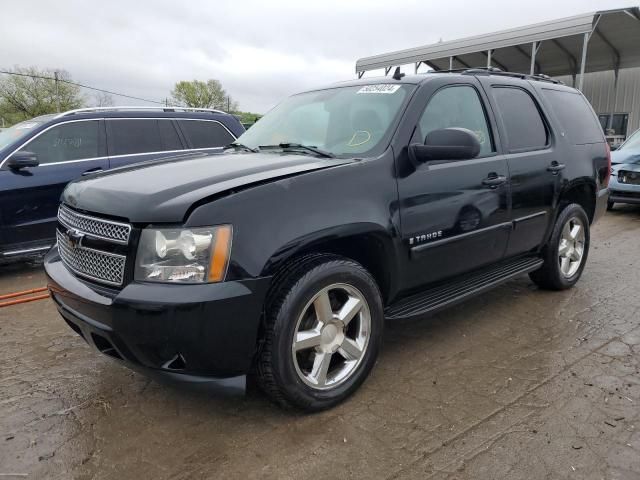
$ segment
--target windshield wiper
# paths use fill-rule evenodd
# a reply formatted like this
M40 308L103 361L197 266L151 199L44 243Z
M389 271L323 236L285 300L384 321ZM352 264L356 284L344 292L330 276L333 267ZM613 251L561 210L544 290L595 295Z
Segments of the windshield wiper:
M327 151L322 150L314 146L305 145L297 143L281 143L277 145L266 145L257 147L260 149L271 149L280 148L284 150L304 150L326 158L335 158L335 155Z
M240 143L234 142L230 144L229 144L224 147L224 150L230 149L232 148L237 151L237 150L241 150L250 152L255 153L259 153L259 149L257 148L252 148Z

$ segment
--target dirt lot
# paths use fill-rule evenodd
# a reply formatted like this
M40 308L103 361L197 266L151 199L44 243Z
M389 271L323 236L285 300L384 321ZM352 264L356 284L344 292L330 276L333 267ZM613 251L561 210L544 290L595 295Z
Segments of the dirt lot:
M358 393L339 408L309 417L281 411L255 391L244 399L219 399L208 394L181 390L152 382L91 351L60 319L49 299L0 309L0 474L22 474L18 478L173 478L226 478L501 479L583 478L640 479L640 270L640 208L622 207L607 215L594 230L589 262L581 281L574 290L558 293L537 290L526 277L511 282L493 292L431 318L387 325L385 348L372 376ZM3 268L0 272L0 294L45 285L41 268Z

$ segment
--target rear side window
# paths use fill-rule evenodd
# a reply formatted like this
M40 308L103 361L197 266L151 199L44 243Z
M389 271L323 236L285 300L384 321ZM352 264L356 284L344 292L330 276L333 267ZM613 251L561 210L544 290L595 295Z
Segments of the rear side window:
M60 162L93 158L98 157L98 143L99 121L85 121L73 122L57 125L44 132L26 145L21 149L37 154L38 160L41 164L55 163Z
M163 150L180 150L183 148L182 144L172 120L158 120L158 124L161 138L163 145Z
M493 94L502 118L506 132L509 152L542 149L548 144L548 134L545 124L531 95L519 88L501 87L493 87Z
M191 144L192 148L205 148L222 147L231 143L236 139L220 123L213 121L189 120L178 120L178 121L183 132Z
M108 120L109 130L109 151L110 155L122 155L164 151L157 120L155 119L118 119L116 120Z
M571 142L578 145L582 144L599 143L604 141L602 131L598 122L586 100L583 96L576 92L563 91L551 89L543 89L543 93L560 123L562 130L568 137Z

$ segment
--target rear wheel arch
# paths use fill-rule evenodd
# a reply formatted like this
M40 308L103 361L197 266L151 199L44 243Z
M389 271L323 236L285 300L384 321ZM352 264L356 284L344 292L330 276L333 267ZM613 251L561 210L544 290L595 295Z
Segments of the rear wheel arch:
M595 215L596 203L596 185L594 179L580 179L570 183L560 193L556 218L561 213L564 208L573 203L580 205L584 210L587 215L590 224L592 223Z

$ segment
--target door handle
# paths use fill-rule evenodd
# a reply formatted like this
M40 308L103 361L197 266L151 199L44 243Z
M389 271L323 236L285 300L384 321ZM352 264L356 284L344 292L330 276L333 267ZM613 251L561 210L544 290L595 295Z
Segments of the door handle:
M553 161L549 167L547 167L547 171L551 172L555 175L556 175L567 166L565 164L561 164L556 161Z
M90 169L82 173L82 176L90 175L90 174L102 172L105 171L100 167L95 167L97 168Z
M507 179L506 176L500 176L496 174L490 174L489 176L482 181L482 184L491 188L494 189L503 184L506 183Z

